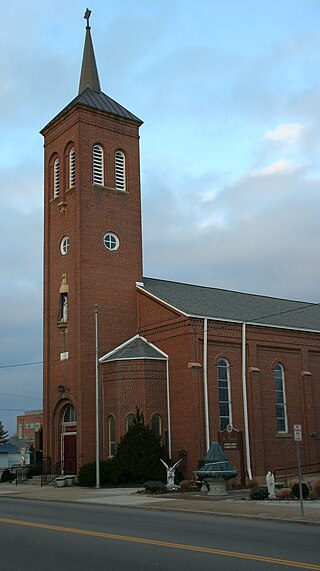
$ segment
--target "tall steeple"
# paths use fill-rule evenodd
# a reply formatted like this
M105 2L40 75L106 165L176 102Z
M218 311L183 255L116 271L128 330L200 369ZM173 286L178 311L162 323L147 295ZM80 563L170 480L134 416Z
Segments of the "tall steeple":
M79 87L79 95L87 88L97 92L101 92L100 84L94 52L90 29L89 21L91 13L92 12L87 8L84 17L87 21L85 43L84 47L82 64Z

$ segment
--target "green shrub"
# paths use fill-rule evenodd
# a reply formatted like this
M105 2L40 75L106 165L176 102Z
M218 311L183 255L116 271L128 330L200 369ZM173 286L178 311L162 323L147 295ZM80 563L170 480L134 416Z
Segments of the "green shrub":
M158 493L162 493L167 491L166 486L160 481L148 481L143 484L147 492L155 494Z
M145 425L143 414L137 409L136 414L130 427L127 432L121 439L113 459L110 478L112 484L124 483L129 484L141 484L146 481L166 481L166 471L160 459L164 459L168 463L169 461L165 449L160 443L160 439L155 436L149 426Z
M250 498L253 500L264 500L268 498L268 491L267 487L263 486L255 486L251 489L250 494Z
M299 484L298 482L294 484L292 488L292 493L295 498L300 498ZM302 493L303 499L307 499L309 496L309 489L307 484L306 483L302 483Z
M12 473L8 470L4 470L4 471L1 476L1 483L10 482L14 479Z
M79 475L79 485L85 487L94 487L96 484L96 462L85 464L80 468ZM103 486L110 484L111 476L111 469L112 463L111 459L106 461L100 461L100 485Z

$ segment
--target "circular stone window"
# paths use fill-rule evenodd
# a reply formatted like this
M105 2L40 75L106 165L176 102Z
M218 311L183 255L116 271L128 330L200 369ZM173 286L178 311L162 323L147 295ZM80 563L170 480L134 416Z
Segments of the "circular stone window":
M109 232L104 235L103 240L104 246L109 250L115 251L119 249L120 243L118 236L113 233Z
M70 248L70 240L68 236L64 236L61 241L60 244L60 251L62 255L66 255L68 252Z

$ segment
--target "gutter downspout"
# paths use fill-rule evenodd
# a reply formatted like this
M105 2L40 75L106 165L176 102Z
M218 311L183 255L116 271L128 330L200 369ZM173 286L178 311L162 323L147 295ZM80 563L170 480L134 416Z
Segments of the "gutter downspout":
M204 330L203 353L203 375L204 397L204 405L205 427L206 453L210 447L210 439L209 422L208 399L208 389L207 368L207 364L208 342L208 321L206 317L204 320Z
M167 414L168 420L167 418L168 426L168 453L170 460L171 458L171 426L170 405L170 393L169 372L169 360L167 356L166 363L166 367L167 387Z
M244 418L245 439L246 459L246 463L247 473L250 480L252 479L251 465L249 436L248 417L247 393L246 378L246 324L244 321L242 324L242 382L243 396Z

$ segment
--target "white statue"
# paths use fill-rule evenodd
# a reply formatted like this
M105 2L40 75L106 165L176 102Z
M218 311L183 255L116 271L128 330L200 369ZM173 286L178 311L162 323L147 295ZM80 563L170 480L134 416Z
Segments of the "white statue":
M20 465L24 465L26 464L27 456L28 449L26 447L22 447L20 451Z
M182 462L182 459L181 459L175 463L172 467L169 467L161 458L161 461L164 465L166 467L167 473L167 483L166 488L169 489L174 489L175 487L174 478L175 474L175 470L178 465Z
M65 295L63 301L62 313L62 317L61 321L66 322L68 321L68 300L67 295Z
M273 474L271 471L268 471L267 475L266 473L266 482L268 490L268 496L270 499L274 499L276 498L275 491L275 479Z

